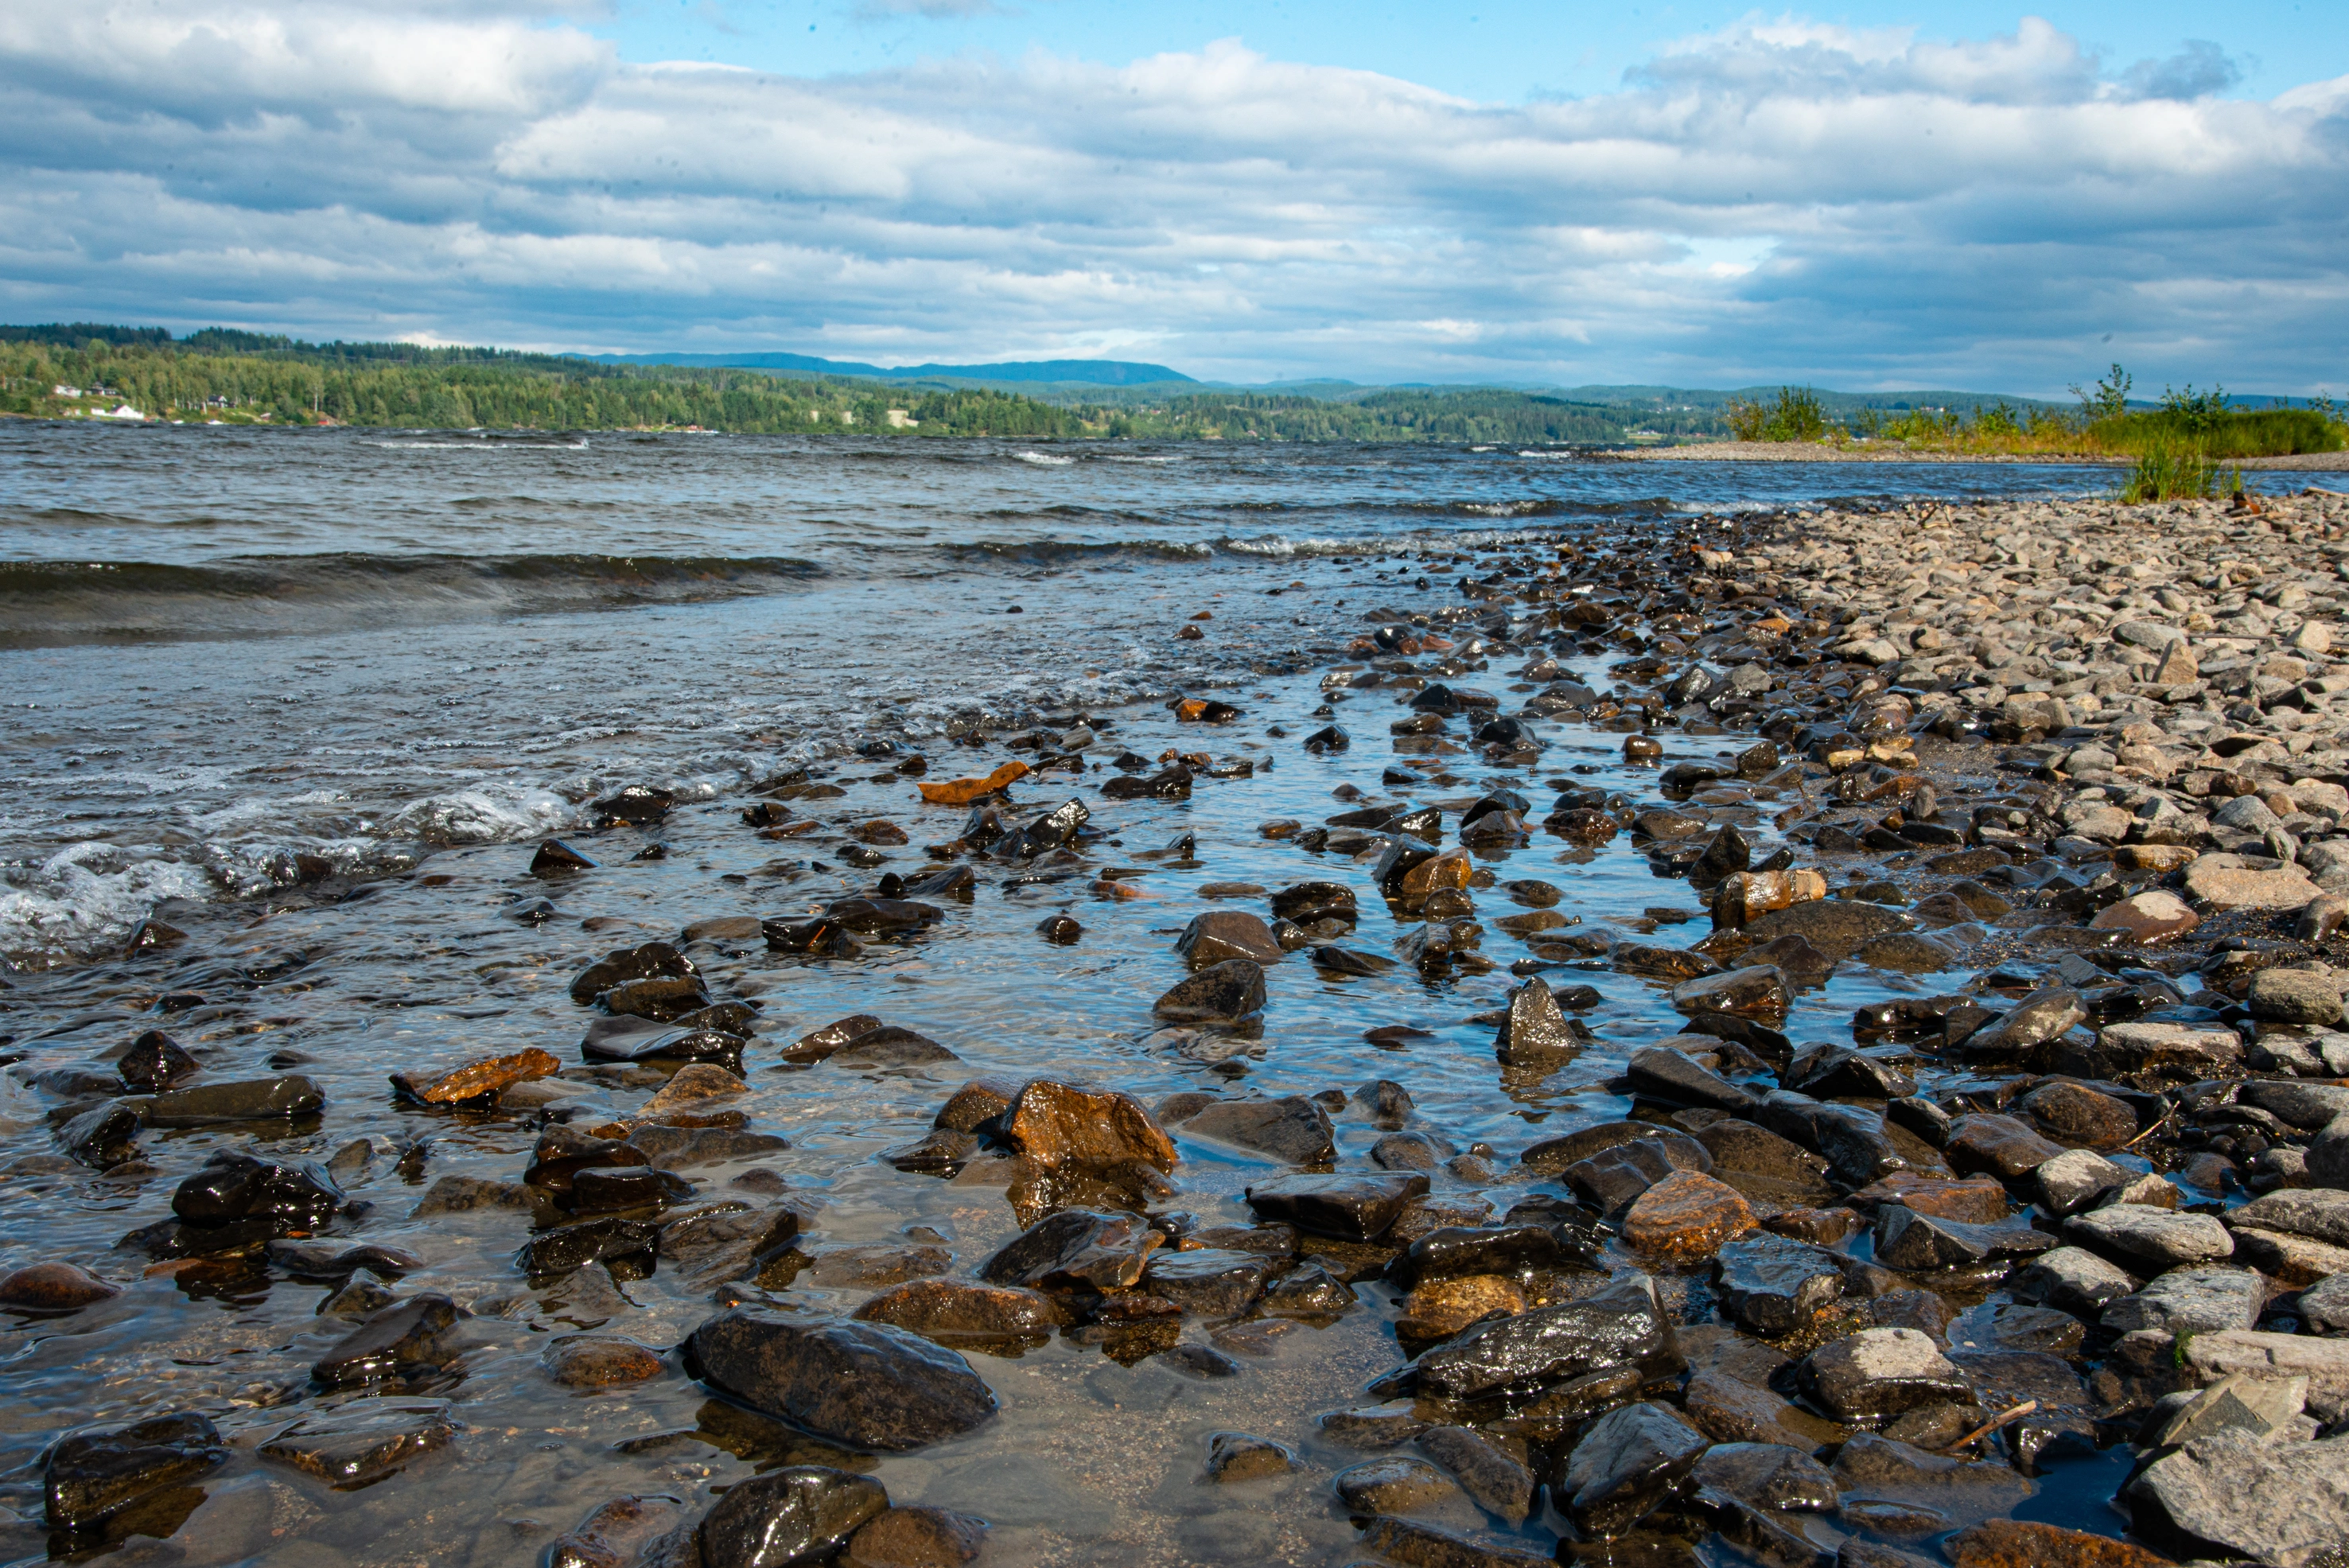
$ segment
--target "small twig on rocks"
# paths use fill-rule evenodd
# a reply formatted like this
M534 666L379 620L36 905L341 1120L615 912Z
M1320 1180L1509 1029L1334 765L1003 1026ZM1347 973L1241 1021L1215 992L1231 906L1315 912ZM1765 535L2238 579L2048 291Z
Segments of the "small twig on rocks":
M2004 1426L2036 1410L2038 1407L2036 1400L2029 1400L2013 1407L1946 1447L1942 1451L1949 1452L1967 1447Z
M2176 1116L2175 1106L2166 1112L2151 1126L2122 1146L2123 1149L2133 1147L2137 1144L2151 1137L2172 1119Z

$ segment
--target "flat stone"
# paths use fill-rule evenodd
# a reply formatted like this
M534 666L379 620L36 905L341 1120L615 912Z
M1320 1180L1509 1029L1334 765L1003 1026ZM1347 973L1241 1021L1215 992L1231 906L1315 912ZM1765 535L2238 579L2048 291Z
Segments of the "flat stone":
M1992 1520L1971 1527L1945 1542L1943 1550L1954 1568L2168 1568L2168 1561L2128 1542L2034 1521Z
M663 1366L658 1354L636 1341L618 1335L576 1334L555 1336L541 1354L541 1360L552 1381L567 1387L592 1388L642 1382L659 1375Z
M1790 1443L1814 1453L1846 1439L1847 1429L1788 1402L1756 1381L1750 1381L1717 1369L1699 1370L1691 1377L1683 1392L1683 1410L1690 1419L1719 1442Z
M2126 1103L2080 1085L2053 1081L2032 1090L2016 1102L2043 1130L2065 1145L2098 1149L2118 1149L2135 1139L2139 1130L2137 1115Z
M699 1378L745 1404L822 1437L855 1447L892 1452L919 1448L973 1428L991 1417L997 1407L993 1393L959 1355L898 1328L877 1323L838 1320L740 1306L701 1324L688 1341L688 1366Z
M1972 1389L1930 1336L1910 1328L1871 1328L1835 1341L1812 1353L1802 1367L1805 1385L1824 1408L1839 1420L1854 1424L1872 1423L1935 1402L1971 1403Z
M2207 1384L2225 1376L2238 1375L2255 1379L2306 1378L2308 1409L2328 1423L2349 1412L2349 1341L2313 1335L2231 1329L2198 1334L2181 1343L2180 1352L2184 1366L2197 1381Z
M985 1521L974 1515L937 1508L891 1506L858 1528L837 1562L838 1568L958 1568L978 1558L989 1528Z
M1248 1434L1226 1431L1210 1434L1205 1476L1211 1481L1227 1484L1246 1482L1284 1475L1295 1469L1295 1457L1289 1449L1281 1444Z
M2239 1376L2226 1376L2193 1394L2169 1416L2152 1440L2155 1447L2174 1447L2229 1428L2240 1428L2262 1437L2286 1431L2302 1413L2308 1390L2305 1378L2262 1379Z
M1560 1506L1585 1532L1608 1536L1619 1534L1654 1508L1670 1488L1692 1469L1709 1445L1706 1438L1669 1407L1645 1402L1620 1407L1598 1418L1583 1434L1556 1472L1551 1489Z
M1842 1296L1845 1277L1830 1258L1814 1247L1767 1234L1722 1246L1715 1263L1716 1293L1723 1312L1744 1328L1766 1337L1779 1337L1808 1325L1818 1311Z
M455 1303L446 1295L429 1293L378 1311L325 1353L312 1367L312 1377L327 1389L354 1386L438 1370L455 1360L460 1350L454 1331L459 1318Z
M2064 1148L2033 1131L2029 1126L2013 1117L1991 1113L1974 1113L1953 1119L1943 1150L1952 1168L1963 1171L1986 1171L2005 1180L2017 1180L2030 1176L2039 1166L2064 1154Z
M2176 1268L2161 1274L2138 1292L2111 1303L2101 1314L2101 1326L2116 1334L2153 1329L2182 1339L2187 1335L2254 1327L2268 1296L2266 1284L2258 1272L2237 1267Z
M2147 946L2189 934L2200 924L2200 918L2184 900L2165 889L2152 889L2120 900L2099 910L2089 923L2092 929L2120 929L2127 932L2132 940Z
M525 1184L464 1176L451 1175L439 1178L409 1212L409 1218L428 1218L440 1215L494 1210L529 1212L535 1203L531 1190Z
M2343 1013L2343 988L2337 980L2308 971L2285 968L2269 968L2252 974L2245 1000L2253 1016L2262 1022L2323 1027L2340 1023Z
M1694 1061L1682 1050L1651 1046L1632 1053L1626 1074L1633 1089L1644 1097L1683 1106L1719 1109L1739 1116L1750 1113L1760 1103L1757 1096Z
M1355 1241L1372 1241L1386 1233L1410 1200L1429 1192L1429 1178L1416 1172L1371 1175L1287 1176L1255 1184L1246 1189L1247 1201L1261 1219L1289 1222L1303 1231Z
M2241 855L2207 853L2186 868L2185 884L2188 896L2217 911L2252 910L2298 910L2321 891L2296 865L2270 869L2251 868Z
M1181 1123L1185 1133L1266 1154L1294 1165L1326 1165L1335 1158L1334 1134L1327 1112L1315 1101L1301 1095L1265 1100L1221 1100L1210 1105Z
M2107 1024L2098 1031L2098 1049L2115 1072L2151 1074L2174 1079L2232 1075L2240 1071L2242 1038L2230 1029L2159 1022L2138 1022Z
M2210 1216L2181 1213L2143 1204L2117 1203L2071 1216L2065 1220L2065 1233L2130 1258L2165 1268L2230 1257L2234 1245L2223 1224Z
M1669 999L1672 1006L1686 1016L1713 1012L1766 1021L1784 1020L1792 1002L1783 972L1765 963L1689 981L1672 988Z
M872 1478L826 1467L790 1466L734 1481L704 1518L698 1532L702 1568L775 1568L823 1560L837 1553L861 1527L888 1508L885 1490Z
M2243 1429L2228 1429L2195 1439L2144 1468L2122 1490L2136 1534L2179 1558L2248 1557L2282 1568L2305 1568L2349 1537L2349 1445L2336 1442L2278 1442Z
M1242 1314L1262 1295L1269 1280L1283 1270L1283 1261L1255 1252L1209 1248L1155 1253L1150 1260L1137 1288L1143 1293L1176 1303L1185 1314L1210 1318L1230 1318Z
M2133 1174L2087 1149L2071 1149L2037 1166L2033 1174L2043 1202L2054 1215L2067 1215L2086 1206L2104 1192L2128 1183Z
M1026 1288L978 1284L942 1278L919 1278L895 1284L864 1302L852 1315L858 1320L890 1324L946 1345L987 1344L1049 1336L1061 1323L1061 1310L1048 1294Z
M1754 1228L1753 1211L1736 1189L1709 1176L1695 1171L1674 1171L1651 1186L1633 1202L1622 1220L1623 1239L1631 1246L1665 1257L1683 1259L1707 1257L1718 1251L1723 1243Z
M1783 936L1800 936L1833 964L1849 960L1864 943L1875 938L1908 929L1911 922L1900 913L1872 904L1844 898L1816 898L1795 903L1785 909L1764 913L1746 921L1743 930L1756 943L1765 943Z
M1778 1443L1726 1443L1713 1448L1698 1461L1690 1477L1697 1485L1733 1496L1755 1507L1774 1511L1833 1512L1840 1500L1833 1476L1806 1449Z
M1877 1260L1888 1267L1909 1272L1921 1272L1974 1265L1987 1259L2023 1257L2054 1249L2057 1239L2022 1222L2009 1221L1986 1226L1930 1216L1906 1205L1888 1204L1878 1208L1875 1237Z
M263 1458L282 1463L339 1487L359 1487L392 1475L418 1459L449 1447L460 1428L441 1405L400 1407L367 1400L305 1418L264 1442L258 1450Z
M2130 1294L2137 1287L2136 1279L2098 1254L2081 1248L2066 1246L2046 1252L2011 1277L2009 1286L2019 1300L2042 1303L2085 1317L2096 1317L2112 1303Z
M2283 1189L2255 1199L2230 1212L2226 1219L2231 1227L2280 1232L2306 1238L2335 1246L2349 1247L2349 1192L2333 1189Z
M1942 1530L2006 1512L2031 1493L2033 1484L2004 1462L1974 1462L1927 1452L1916 1447L1870 1432L1856 1433L1837 1455L1831 1470L1843 1495L1844 1518L1855 1521L1865 1517L1862 1502L1894 1503L1930 1508L1940 1519L1916 1533L1938 1533Z
M187 1127L241 1121L285 1119L317 1114L325 1105L324 1090L313 1080L298 1074L280 1077L194 1085L153 1096L143 1102L141 1116L150 1127Z
M496 1093L515 1084L549 1076L560 1070L561 1061L552 1054L534 1046L519 1053L477 1061L439 1075L395 1074L390 1077L395 1088L408 1097L428 1104L452 1104Z
M1407 1568L1555 1568L1555 1558L1548 1554L1528 1551L1505 1542L1478 1540L1421 1521L1384 1514L1371 1521L1360 1542L1364 1549Z
M78 1265L65 1262L38 1262L17 1268L0 1279L0 1307L34 1311L58 1312L73 1310L119 1295L121 1288L101 1280Z
M1507 1278L1495 1274L1468 1274L1430 1281L1414 1287L1403 1303L1395 1330L1402 1340L1424 1342L1446 1337L1494 1313L1514 1314L1525 1311L1528 1303L1523 1290Z
M47 1523L54 1530L83 1530L96 1525L154 1492L190 1482L228 1461L228 1447L211 1420L197 1413L162 1415L123 1425L83 1428L56 1440L41 1459Z
M1461 1495L1460 1489L1441 1470L1425 1461L1402 1456L1392 1456L1358 1464L1341 1471L1333 1479L1332 1487L1348 1511L1357 1515L1405 1515L1438 1508Z
M698 1560L698 1546L688 1525L678 1524L684 1507L675 1497L632 1494L612 1499L597 1506L579 1525L556 1536L546 1547L543 1568L667 1568L667 1561L658 1555L657 1539L674 1532L692 1560ZM681 1568L697 1568L691 1560Z

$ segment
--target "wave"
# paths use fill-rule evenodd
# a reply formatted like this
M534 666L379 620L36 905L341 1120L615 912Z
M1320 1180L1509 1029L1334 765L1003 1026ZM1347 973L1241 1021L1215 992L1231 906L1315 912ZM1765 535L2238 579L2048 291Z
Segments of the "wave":
M233 557L197 566L146 562L0 561L0 647L40 647L91 643L195 640L698 601L773 592L823 575L816 563L791 557L656 557L573 554L468 557L443 554L337 554Z
M537 434L507 435L487 434L456 439L416 437L369 440L368 446L393 451L460 451L481 452L535 451L582 451L590 449L590 441L585 436L564 439Z
M1021 450L1013 454L1017 461L1039 466L1054 467L1073 466L1078 461L1075 456L1044 453L1028 450Z

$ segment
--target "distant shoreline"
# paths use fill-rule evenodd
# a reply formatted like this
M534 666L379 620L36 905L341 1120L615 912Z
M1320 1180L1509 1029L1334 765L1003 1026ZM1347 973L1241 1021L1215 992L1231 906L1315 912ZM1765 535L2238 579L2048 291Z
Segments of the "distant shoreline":
M1630 449L1606 455L1636 461L1728 461L1777 462L1905 462L2009 464L2057 464L2129 467L2136 460L2127 454L1979 453L1814 442L1732 441ZM2349 472L2349 451L2228 460L2227 464L2247 470L2294 470L2316 472Z

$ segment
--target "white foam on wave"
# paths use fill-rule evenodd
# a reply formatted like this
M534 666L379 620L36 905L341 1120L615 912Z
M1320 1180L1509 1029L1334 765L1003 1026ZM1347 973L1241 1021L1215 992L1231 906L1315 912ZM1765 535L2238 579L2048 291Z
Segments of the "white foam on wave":
M1078 460L1072 456L1050 454L1023 450L1014 454L1018 461L1039 466L1060 467L1073 465Z
M119 846L87 840L61 849L0 891L0 951L36 958L53 958L90 950L119 940L160 900L174 898L206 898L216 890L203 868L182 861L156 858L126 859Z
M480 452L526 451L586 451L591 443L584 437L569 442L500 441L377 440L367 443L379 449L397 451L459 451Z
M388 825L392 832L440 846L510 842L549 834L571 822L576 810L563 795L539 786L491 782L429 795L399 809Z
M1133 455L1103 454L1102 461L1117 463L1143 465L1164 465L1176 463L1185 461L1180 454L1139 456Z
M1237 554L1280 558L1347 554L1374 553L1384 545L1378 540L1342 540L1332 538L1309 538L1293 539L1280 535L1247 539L1234 538L1224 541L1224 547Z

